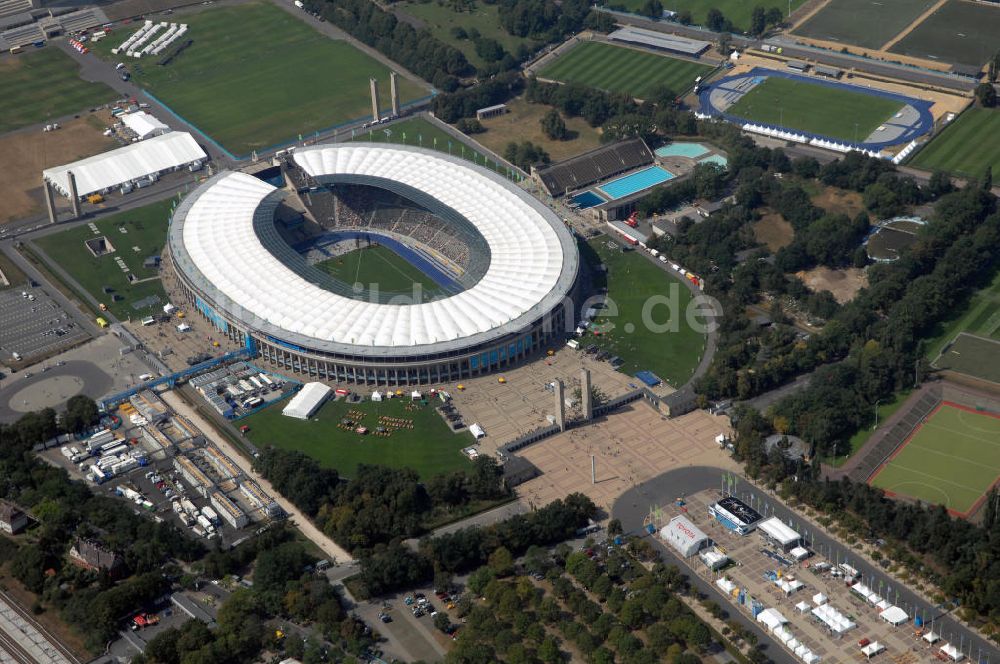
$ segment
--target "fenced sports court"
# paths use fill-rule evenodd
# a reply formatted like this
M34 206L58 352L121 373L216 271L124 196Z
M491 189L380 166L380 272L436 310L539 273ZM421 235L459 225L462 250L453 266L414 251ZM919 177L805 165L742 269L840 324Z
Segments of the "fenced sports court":
M966 517L979 508L984 497L1000 477L1000 414L949 401L943 401L921 420L910 435L876 471L868 483L893 495L908 497L932 504L942 504L953 514Z

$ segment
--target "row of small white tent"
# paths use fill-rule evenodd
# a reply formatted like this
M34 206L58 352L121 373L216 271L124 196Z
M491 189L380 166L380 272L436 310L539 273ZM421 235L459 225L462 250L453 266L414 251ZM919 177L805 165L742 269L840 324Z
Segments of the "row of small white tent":
M827 603L818 606L812 609L811 613L830 628L835 633L840 634L854 628L857 624L831 605Z
M758 613L757 620L766 626L773 635L806 664L816 664L821 659L805 645L798 641L787 627L788 620L775 608L769 608Z
M792 141L802 143L809 143L811 138L803 134L796 133L763 125L758 125L750 123L746 123L741 128L746 131L788 141Z
M884 158L884 155L880 152L865 149L857 145L846 143L840 143L818 138L813 138L807 142L812 146L833 151L844 153L855 151L860 152L872 158Z
M125 40L118 48L112 50L113 54L117 54L121 51L128 51L138 40L143 39L146 35L154 30L154 25L158 26L161 24L154 24L154 22L150 20L146 20L142 26Z
M916 148L918 144L916 140L913 140L892 158L892 163L897 165L903 162Z

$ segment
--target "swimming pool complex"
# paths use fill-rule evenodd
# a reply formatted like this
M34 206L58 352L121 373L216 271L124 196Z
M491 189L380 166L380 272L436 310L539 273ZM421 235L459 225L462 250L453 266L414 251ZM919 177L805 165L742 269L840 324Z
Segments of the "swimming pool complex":
M598 189L612 200L616 200L670 180L674 178L674 174L658 166L653 166L601 185Z
M676 156L692 158L697 158L709 152L709 148L700 143L678 142L661 147L655 150L656 157L669 157Z

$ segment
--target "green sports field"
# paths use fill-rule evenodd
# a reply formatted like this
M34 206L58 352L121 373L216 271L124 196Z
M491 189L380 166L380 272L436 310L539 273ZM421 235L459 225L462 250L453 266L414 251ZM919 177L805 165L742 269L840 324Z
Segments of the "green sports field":
M933 362L941 354L945 346L963 332L1000 341L1000 273L997 273L989 285L975 292L964 307L958 307L953 318L938 325L933 336L925 341L926 357Z
M404 397L381 402L366 401L352 405L343 400L327 402L308 422L281 415L285 400L239 421L251 427L247 437L257 445L271 444L281 448L299 450L313 457L325 466L337 469L343 476L351 477L359 464L377 464L400 468L412 468L425 480L436 474L468 466L469 460L459 451L474 442L468 431L453 434L434 409L438 402L432 400L424 407L415 402L413 411L405 408L411 404L408 394ZM413 420L413 429L395 429L388 438L353 433L338 426L351 410L364 412L364 418L350 418L371 430L378 426L378 417L385 416Z
M971 2L964 0L949 0L893 46L889 51L922 58L979 67L983 65L995 54L1000 43L1000 13L995 4Z
M538 77L558 81L579 83L603 90L626 92L638 98L647 96L658 86L663 85L680 95L693 88L697 76L707 76L714 68L709 66L643 51L596 42L582 42L538 72Z
M793 32L805 37L874 49L878 49L898 34L934 4L936 0L893 0L889 2L880 2L869 0L832 0Z
M110 311L121 320L145 316L159 308L156 304L137 310L131 304L148 296L157 296L161 307L166 298L156 269L143 268L145 257L160 254L165 244L171 199L140 208L108 217L96 222L97 234L86 224L37 239L36 243L46 254L50 262L64 269L88 292L99 302L107 304ZM116 251L95 258L84 244L85 240L104 235ZM140 281L132 285L115 259L119 257ZM121 295L124 299L118 303L111 300L112 294ZM102 293L104 285L113 288L113 294Z
M916 431L870 481L872 485L893 493L944 506L961 515L967 515L981 497L990 489L1000 476L1000 417L967 409L946 402L924 420Z
M384 105L389 108L389 69L349 43L328 38L307 25L301 18L265 3L217 8L184 17L193 44L167 66L156 65L156 56L144 58L131 64L135 81L234 154L247 156L252 150L271 146L370 115L369 77L379 79ZM116 31L113 36L98 43L93 50L109 60L120 60L109 52L126 38L125 31ZM403 103L425 96L428 92L400 75L400 92Z
M862 142L904 105L900 102L882 97L779 77L773 75L753 88L728 109L727 113L750 121L785 127L845 141Z
M353 250L343 255L317 262L314 266L335 277L346 284L354 284L360 282L368 291L377 288L380 293L390 294L413 295L418 285L423 295L422 301L428 300L443 292L442 288L407 261L385 246L376 245Z
M60 118L114 100L117 94L103 83L90 83L79 78L77 64L67 55L53 46L40 49L30 49L19 55L0 58L0 134L21 127Z
M918 152L908 165L925 170L940 170L955 174L979 178L988 166L992 167L994 173L1000 173L1000 110L976 107L966 110L927 145Z
M625 360L621 370L630 375L648 369L673 386L678 386L691 379L704 351L705 335L693 329L687 322L686 311L693 297L687 287L662 269L634 251L625 252L607 247L608 238L600 238L579 246L584 259L592 266L601 263L607 267L607 273L594 272L595 288L607 287L608 298L617 305L617 315L598 316L581 341L582 346L594 344ZM649 317L653 324L669 328L663 331L643 324L643 308L648 306ZM615 310L609 307L606 311L610 314ZM593 334L600 329L601 335Z

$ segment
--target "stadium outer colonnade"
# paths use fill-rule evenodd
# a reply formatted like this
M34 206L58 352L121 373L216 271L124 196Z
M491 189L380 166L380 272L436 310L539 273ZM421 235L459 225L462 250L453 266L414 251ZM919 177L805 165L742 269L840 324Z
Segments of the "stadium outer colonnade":
M550 342L561 343L566 334L566 310L573 308L568 301L566 306L557 306L522 332L515 332L478 348L468 348L457 354L440 353L426 356L412 355L401 357L342 356L313 351L250 330L221 313L196 292L181 270L175 270L187 302L229 339L246 347L252 355L261 358L271 365L296 374L327 380L377 386L396 386L434 384L472 378L516 365L539 352Z

